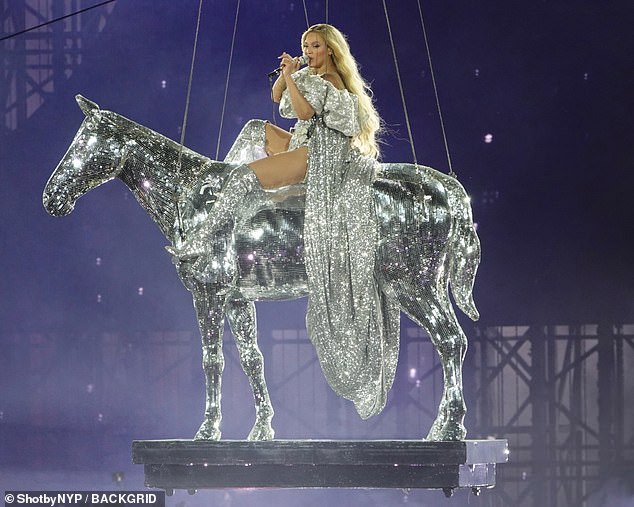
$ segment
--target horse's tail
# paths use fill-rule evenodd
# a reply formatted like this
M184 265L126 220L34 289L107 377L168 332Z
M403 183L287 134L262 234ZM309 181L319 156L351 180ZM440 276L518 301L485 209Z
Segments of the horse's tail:
M454 225L451 240L449 270L449 276L451 291L458 307L470 318L475 321L480 317L474 302L472 293L476 274L480 261L480 243L473 223L470 200L463 188L457 181L453 180L453 185L448 185L448 192L454 218Z

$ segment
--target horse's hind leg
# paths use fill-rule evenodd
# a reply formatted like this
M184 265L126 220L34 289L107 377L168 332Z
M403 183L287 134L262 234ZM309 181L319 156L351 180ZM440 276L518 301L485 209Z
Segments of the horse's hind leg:
M442 397L439 405L438 414L427 436L427 440L436 441L448 441L462 440L467 433L463 423L466 410L463 393L462 376L462 366L467 347L467 339L458 323L448 298L440 291L427 291L414 298L408 297L406 301L401 300L402 307L410 316L428 332L441 360L444 378L444 387Z
M256 413L254 425L248 437L249 440L270 440L274 438L274 432L271 423L274 413L270 399L264 375L264 360L257 343L257 335L256 312L254 303L249 301L235 300L227 302L227 316L238 348L241 365L249 380L254 396Z
M222 348L222 342L224 327L225 299L210 290L203 284L197 284L192 290L202 342L203 367L206 383L206 404L204 420L195 436L195 440L219 440L221 436L220 426L221 418L221 382L224 365L224 358Z

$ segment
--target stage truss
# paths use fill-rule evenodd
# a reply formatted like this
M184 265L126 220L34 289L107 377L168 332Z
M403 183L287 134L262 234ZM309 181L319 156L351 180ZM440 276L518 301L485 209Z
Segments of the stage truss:
M103 29L116 2L65 19L41 28L21 34L3 41L0 74L0 103L2 107L2 120L0 124L0 136L9 131L17 130L42 106L48 97L61 87L81 63L84 49ZM91 6L95 3L77 0L0 0L0 37L6 37L26 29L70 14Z
M466 329L471 341L465 368L469 439L509 439L509 462L497 468L496 487L483 493L478 501L488 506L584 506L609 472L634 464L634 411L624 403L634 395L634 325L495 326ZM200 364L200 338L195 330L176 332L147 331L107 333L87 330L67 333L3 333L0 372L0 440L9 456L14 441L24 455L57 456L54 446L72 448L78 444L77 434L88 434L94 450L89 461L112 462L116 458L108 454L115 439L127 447L132 439L120 432L157 439L191 437L200 421L203 403L203 379ZM442 384L439 363L423 331L404 322L402 333L402 354L396 382L385 412L373 420L361 421L348 404L330 392L303 328L261 329L259 339L265 358L265 369L276 411L274 422L279 439L388 440L422 439L432 421ZM223 393L226 408L223 429L225 439L245 439L253 420L253 409L247 381L241 369L230 333L225 334L226 362ZM50 426L52 421L63 421L75 429L65 432ZM15 421L31 420L32 427L23 427Z
M496 505L539 506L549 505L568 506L585 506L592 495L609 479L618 481L618 471L634 465L634 409L624 402L634 394L634 325L589 325L525 326L497 326L477 329L478 334L472 342L477 388L473 394L476 401L476 431L481 435L505 435L512 451L510 462L501 469L497 488L490 493L500 501Z

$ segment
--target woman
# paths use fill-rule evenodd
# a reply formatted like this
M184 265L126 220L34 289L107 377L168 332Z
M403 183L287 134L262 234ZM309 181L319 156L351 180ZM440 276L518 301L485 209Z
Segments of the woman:
M277 103L282 102L280 108L282 116L289 118L298 118L294 136L270 123L265 126L265 140L268 157L248 164L264 188L275 188L303 181L307 171L308 140L305 129L310 129L316 115L323 115L330 126L353 138L353 144L365 155L376 158L379 153L375 137L380 125L379 117L372 103L368 87L361 77L346 40L342 33L331 25L321 24L310 27L302 36L302 50L308 66L299 73L299 60L284 52L280 57L280 75L272 89L272 98ZM325 98L328 97L328 110L324 112ZM340 93L328 88L328 82Z
M380 126L379 117L372 103L369 87L363 82L344 35L332 25L321 24L310 27L301 37L302 50L307 60L307 67L299 71L299 61L284 52L280 57L281 74L272 88L272 99L280 104L280 115L298 119L292 134L265 122L248 123L225 160L236 161L246 145L263 144L268 156L238 167L231 173L209 215L200 226L174 254L182 259L200 256L217 230L234 217L234 211L251 193L306 181L306 203L304 237L304 253L308 282L309 302L307 316L307 331L316 349L327 380L338 394L353 401L360 415L365 418L380 412L385 405L387 392L393 380L398 353L399 311L378 289L374 276L374 266L377 231L372 188L378 156L376 136Z

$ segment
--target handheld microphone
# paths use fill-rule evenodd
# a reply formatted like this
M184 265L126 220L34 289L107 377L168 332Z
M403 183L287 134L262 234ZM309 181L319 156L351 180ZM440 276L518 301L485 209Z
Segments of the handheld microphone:
M283 67L279 67L266 75L270 78L278 76L281 72ZM306 55L302 55L298 57L300 66L306 65L308 62L308 58Z

